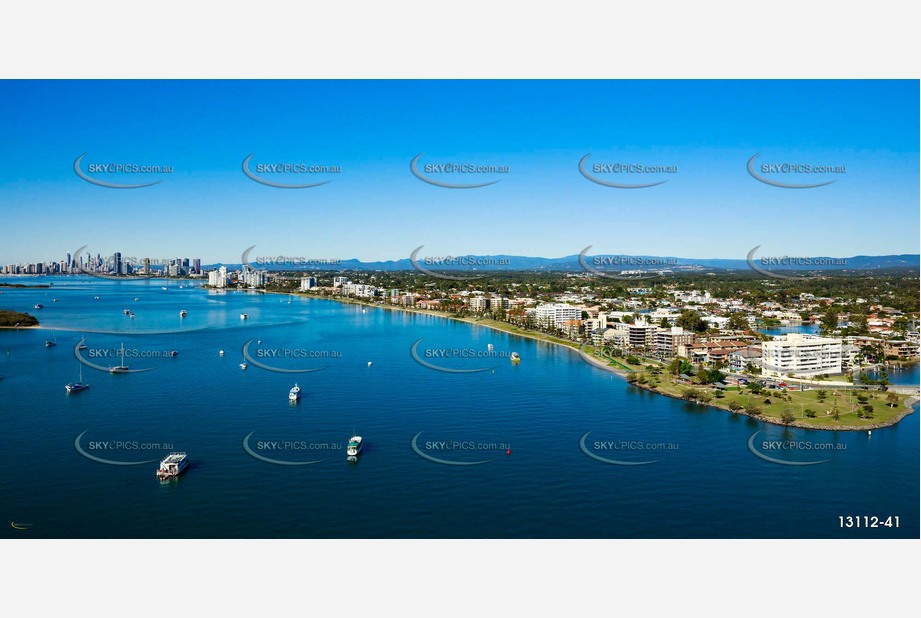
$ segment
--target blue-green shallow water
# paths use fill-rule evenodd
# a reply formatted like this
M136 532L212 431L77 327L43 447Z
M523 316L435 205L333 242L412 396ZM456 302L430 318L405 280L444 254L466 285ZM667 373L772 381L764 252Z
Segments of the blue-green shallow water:
M791 430L635 389L618 377L586 364L570 350L440 318L314 300L245 293L216 294L159 282L117 282L55 278L8 282L55 282L53 289L3 289L0 307L38 314L43 329L0 331L0 429L6 474L0 476L3 537L25 538L549 537L914 538L919 537L919 415L873 433ZM177 358L127 358L131 368L155 368L147 373L119 375L83 368L91 389L67 396L63 388L78 372L73 347L85 332L90 352L101 349L178 350ZM176 481L161 484L154 475L156 464L109 466L80 456L73 442L84 431L81 447L95 455L125 461L160 459L163 451L89 451L91 441L166 443L188 452L193 465ZM753 456L746 442L760 428L758 439L786 439L846 445L846 449L822 454L830 463L796 467L773 464ZM346 462L344 451L256 451L264 456L295 461L326 459L312 466L278 466L254 459L243 450L243 437L254 431L251 448L260 440L343 444L355 429L368 444L357 465ZM293 376L253 367L240 371L241 346L253 337L262 347L338 351L342 358L261 360L289 368L326 367L321 371ZM449 374L425 368L412 359L409 347L421 337L420 349L455 348L520 352L523 361L425 359L452 368L495 367L476 374ZM579 438L590 430L589 440L626 440L677 444L678 449L649 453L597 452L604 456L634 461L660 459L654 464L626 467L597 462L580 451ZM409 441L421 430L419 442L449 440L510 444L512 452L465 453L425 450L432 456L459 460L492 459L487 464L459 467L428 462L413 451ZM900 528L840 529L838 515L900 516ZM301 403L290 406L286 394L296 380L305 391ZM26 532L11 528L13 522L32 525ZM44 347L52 329L58 346ZM137 313L133 321L122 313L126 307Z

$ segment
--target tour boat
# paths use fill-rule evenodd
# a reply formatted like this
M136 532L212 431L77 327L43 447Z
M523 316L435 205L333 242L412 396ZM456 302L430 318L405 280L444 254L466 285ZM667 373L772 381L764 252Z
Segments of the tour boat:
M184 452L172 452L160 462L157 472L157 476L162 480L163 479L179 476L188 466L187 454Z
M289 391L289 401L293 402L297 402L300 398L301 389L299 387L296 382L294 387Z
M363 440L361 436L354 436L349 439L347 450L347 455L350 457L355 457L361 452L363 445Z

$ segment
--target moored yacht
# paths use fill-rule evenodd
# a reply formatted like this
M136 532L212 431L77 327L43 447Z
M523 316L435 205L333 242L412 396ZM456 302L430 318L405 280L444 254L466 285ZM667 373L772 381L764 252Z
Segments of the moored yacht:
M124 360L125 358L124 344L122 342L121 349L121 361L120 365L111 366L107 369L111 373L125 373L129 372L129 366L125 364Z
M68 393L77 392L89 388L89 384L83 383L82 370L82 364L80 364L79 369L79 374L77 382L72 382L65 385L65 389Z
M183 309L183 310L180 311L179 315L184 318L185 317L187 316L187 311Z
M301 390L296 382L293 388L289 391L289 401L293 402L297 402L300 398L301 394Z

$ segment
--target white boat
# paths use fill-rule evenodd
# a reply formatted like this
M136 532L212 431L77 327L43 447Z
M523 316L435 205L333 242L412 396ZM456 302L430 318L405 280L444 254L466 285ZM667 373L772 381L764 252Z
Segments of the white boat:
M82 370L82 364L80 364L79 369L79 376L76 382L69 383L65 385L65 389L68 393L77 392L89 388L89 384L83 383Z
M219 351L219 356L223 357L224 355L224 351L223 349Z
M241 369L242 370L246 370L247 368L247 364L245 361L241 363L240 362L239 366Z
M301 394L301 390L297 384L289 391L289 401L296 402L300 399Z
M350 457L355 457L362 452L363 444L363 440L361 436L354 436L349 439L347 450L347 455Z
M57 345L56 340L54 333L54 331L52 331L52 340L46 340L45 343L46 347L53 347Z
M35 309L42 309L43 307L43 305L39 303L34 306Z
M89 347L85 344L85 337L83 337L77 347L79 351L80 350L85 350Z
M107 369L111 373L125 373L129 372L129 366L124 364L125 354L124 349L124 345L122 342L121 349L121 361L120 365L111 366Z
M240 315L240 319L244 320L248 319L248 314L242 313Z
M157 476L162 479L179 476L188 466L187 454L184 452L172 452L160 462L157 472Z
M185 317L187 316L187 311L185 310L181 310L179 315L184 318Z
M493 351L494 349L494 345L490 343L489 345L488 343L488 351Z
M124 309L123 311L124 315L128 315L132 312L128 309Z
M510 357L511 362L513 363L517 363L521 360L519 355L517 352L513 352Z

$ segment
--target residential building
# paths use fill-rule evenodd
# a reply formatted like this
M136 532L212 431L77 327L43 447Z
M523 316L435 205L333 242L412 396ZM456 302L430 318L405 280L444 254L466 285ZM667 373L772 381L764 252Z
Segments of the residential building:
M762 362L762 375L783 376L789 374L806 377L824 374L840 374L842 370L842 340L798 333L794 333L776 337L771 341L767 341L762 344L763 355Z

